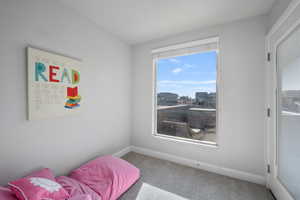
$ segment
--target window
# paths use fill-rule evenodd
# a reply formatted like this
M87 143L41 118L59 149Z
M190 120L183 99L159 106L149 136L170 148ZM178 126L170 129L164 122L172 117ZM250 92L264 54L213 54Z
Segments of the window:
M155 50L152 51L153 57L155 76L154 103L154 135L189 141L208 144L216 144L217 118L217 101L218 93L217 89L218 75L218 38L212 38L204 40L190 42L192 43L181 44Z

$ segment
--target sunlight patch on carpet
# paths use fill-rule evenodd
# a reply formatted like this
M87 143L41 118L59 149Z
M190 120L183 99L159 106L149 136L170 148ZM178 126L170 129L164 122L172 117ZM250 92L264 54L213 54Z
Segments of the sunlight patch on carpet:
M146 183L143 183L141 188L136 199L137 200L189 200L187 199L182 197L167 191L161 189L153 186Z

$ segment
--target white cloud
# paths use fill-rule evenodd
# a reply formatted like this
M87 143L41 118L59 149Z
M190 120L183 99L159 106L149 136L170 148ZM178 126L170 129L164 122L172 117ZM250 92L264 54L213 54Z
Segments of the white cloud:
M195 90L198 92L216 92L216 88L214 86L213 88L209 87L197 87L192 89Z
M177 74L183 71L182 68L176 68L171 71L175 74Z
M178 89L183 88L183 85L175 84L168 84L158 83L158 86L164 88L173 88Z
M195 85L210 84L215 84L216 82L216 80L200 81L193 81L183 80L179 81L167 80L163 80L158 82L161 84L184 84Z
M193 68L194 66L195 65L187 64L182 65L186 68Z
M175 63L180 63L180 60L174 58L170 58L169 61Z

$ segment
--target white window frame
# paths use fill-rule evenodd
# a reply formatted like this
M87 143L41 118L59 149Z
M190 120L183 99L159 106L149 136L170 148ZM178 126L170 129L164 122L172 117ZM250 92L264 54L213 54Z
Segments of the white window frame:
M152 107L152 134L155 138L164 139L176 142L182 142L192 144L217 148L219 147L218 143L219 138L220 118L220 89L221 81L220 77L221 71L220 67L219 44L219 37L213 37L209 38L178 44L160 48L152 50L152 54L163 52L194 47L202 45L209 44L215 42L218 44L218 48L214 50L201 51L194 53L188 53L179 55L177 56L189 55L199 53L203 53L213 51L217 53L217 66L216 73L217 71L216 84L216 142L198 140L162 134L157 132L157 61L162 58L153 57L152 60L152 99L153 100ZM174 55L169 57L175 57Z

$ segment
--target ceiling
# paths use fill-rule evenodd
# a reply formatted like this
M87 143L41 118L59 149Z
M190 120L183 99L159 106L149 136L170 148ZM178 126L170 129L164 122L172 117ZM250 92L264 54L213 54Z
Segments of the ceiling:
M188 31L194 30L201 27L224 23L249 17L265 14L271 9L274 0L60 0L66 5L76 10L82 15L95 22L97 25L126 42L132 44L140 43Z

